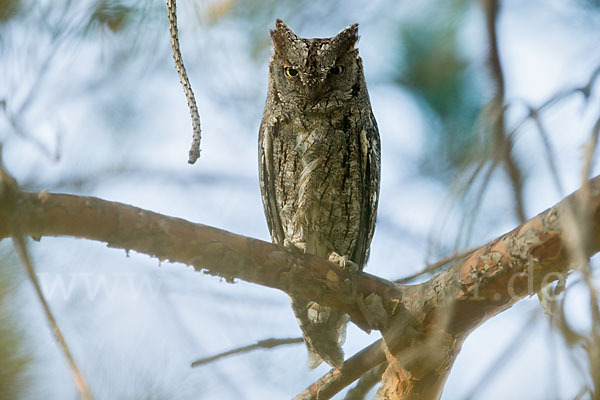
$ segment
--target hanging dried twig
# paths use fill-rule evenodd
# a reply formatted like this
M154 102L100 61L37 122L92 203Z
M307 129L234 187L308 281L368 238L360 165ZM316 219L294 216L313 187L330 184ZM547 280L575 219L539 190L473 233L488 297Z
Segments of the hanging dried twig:
M167 0L168 16L169 22L170 38L173 57L178 74L186 96L192 120L193 134L193 141L189 153L188 163L194 164L200 156L200 147L201 133L200 118L194 94L186 72L181 53L179 44L177 23L176 10L176 0Z

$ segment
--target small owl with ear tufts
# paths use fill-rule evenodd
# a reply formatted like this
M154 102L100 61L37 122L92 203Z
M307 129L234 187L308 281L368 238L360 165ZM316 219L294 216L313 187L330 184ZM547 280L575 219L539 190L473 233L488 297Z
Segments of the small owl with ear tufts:
M362 270L368 258L370 245L374 232L378 200L380 175L380 140L377 126L370 104L361 59L355 46L358 39L358 24L351 25L332 38L300 39L282 20L277 20L275 28L270 32L274 50L269 67L268 93L259 135L259 166L261 193L266 217L273 242L330 260L351 271ZM348 317L342 312L319 304L315 301L291 298L292 307L300 326L309 354L309 367L314 368L324 361L334 367L341 368L344 357L342 349Z

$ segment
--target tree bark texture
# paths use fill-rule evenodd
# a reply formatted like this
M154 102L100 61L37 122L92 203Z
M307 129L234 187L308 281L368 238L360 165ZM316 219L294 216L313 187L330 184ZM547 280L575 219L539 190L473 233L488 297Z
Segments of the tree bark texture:
M428 281L417 285L400 285L366 273L350 273L323 259L215 228L148 211L132 206L91 197L47 193L16 193L15 200L7 201L7 189L0 190L0 238L11 237L11 221L17 222L21 234L38 239L44 236L69 236L105 242L111 247L137 251L164 260L191 265L198 271L222 277L229 282L239 279L281 290L291 295L343 310L362 329L380 329L384 338L346 361L342 370L334 369L305 390L296 398L309 399L329 398L362 375L383 362L389 363L378 392L381 399L437 399L454 361L466 336L481 323L553 281L565 278L569 270L600 249L600 177L595 177L579 190L556 205L477 250Z

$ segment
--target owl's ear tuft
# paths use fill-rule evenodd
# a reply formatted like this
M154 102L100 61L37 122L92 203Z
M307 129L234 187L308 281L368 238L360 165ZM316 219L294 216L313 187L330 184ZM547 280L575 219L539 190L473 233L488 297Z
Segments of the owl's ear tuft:
M283 31L287 32L291 32L294 33L291 30L285 23L282 19L277 19L275 23L275 30Z
M276 19L275 29L270 30L270 35L276 52L280 53L285 52L285 49L298 40L299 40L298 36L280 19Z
M358 30L358 24L354 23L341 31L336 36L332 38L332 47L337 54L344 54L353 49L356 43L359 39Z

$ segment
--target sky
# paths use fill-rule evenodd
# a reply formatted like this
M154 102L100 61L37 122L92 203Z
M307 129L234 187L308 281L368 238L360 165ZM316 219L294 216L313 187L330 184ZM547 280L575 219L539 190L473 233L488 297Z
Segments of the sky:
M379 218L367 272L392 280L411 274L442 255L431 250L429 238L433 231L443 250L451 250L461 214L451 213L445 226L439 223L453 205L446 183L420 173L419 163L428 146L424 131L427 123L410 93L391 82L396 48L391 35L396 24L427 14L434 0L414 5L402 1L391 10L388 2L334 2L297 11L276 4L251 22L229 17L209 23L207 10L218 3L199 1L179 4L180 36L183 55L198 102L203 130L201 159L193 166L186 164L192 125L170 54L165 8L152 7L143 34L126 36L140 42L123 42L109 32L93 33L77 41L66 36L57 50L40 28L25 23L12 27L10 40L1 42L6 56L0 62L0 94L14 113L24 103L17 130L0 114L0 138L5 166L29 191L46 189L101 197L265 240L270 240L261 205L257 169L257 133L266 94L269 30L280 16L302 37L332 36L352 22L360 22L360 48L373 109L380 129L382 145L382 173ZM145 395L153 399L239 399L290 398L329 370L324 366L308 371L305 351L301 344L252 352L191 369L193 360L267 338L300 336L285 293L239 281L233 284L191 270L184 265L163 263L140 254L107 248L105 244L67 238L45 238L30 245L40 282L68 342L97 399L131 399ZM533 296L483 324L468 337L450 375L442 399L465 399L500 357L506 356L504 366L475 393L474 398L573 398L583 378ZM508 111L508 126L514 126L523 116L522 103L538 106L559 90L584 85L599 61L597 18L557 1L522 1L504 0L498 30L508 103L517 104ZM564 194L555 188L537 132L529 122L515 137L515 151L527 172L526 213L531 218L580 186L583 148L598 113L600 102L597 89L587 108L576 95L557 105L543 117L554 146ZM18 310L25 337L35 356L29 398L74 398L75 391L63 358L55 343L28 281L21 280L13 306ZM490 183L470 245L481 245L516 226L506 180L499 172ZM461 29L461 43L467 56L480 59L486 50L481 11L473 5ZM570 321L581 330L588 325L585 291L580 283L567 300ZM348 357L379 338L378 333L367 334L350 324L344 350ZM68 12L67 24L76 24L79 2ZM56 13L39 17L50 25L60 20ZM5 253L11 246L6 240L0 246Z

